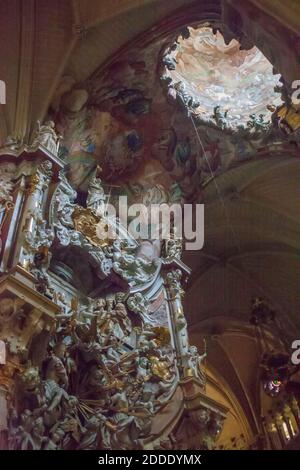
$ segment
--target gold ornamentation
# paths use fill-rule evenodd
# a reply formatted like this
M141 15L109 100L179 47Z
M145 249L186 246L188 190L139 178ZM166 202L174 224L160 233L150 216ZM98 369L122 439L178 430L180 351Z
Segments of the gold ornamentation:
M23 373L24 368L25 367L16 362L11 360L7 360L6 364L1 366L0 369L0 384L7 392L11 391L13 383L13 381L15 373Z
M267 431L270 433L276 433L277 431L276 427L274 422L268 422L267 425Z
M156 326L158 327L153 327L153 331L155 334L155 340L158 344L158 346L165 346L169 344L170 342L170 333L168 328L163 326Z
M76 207L72 215L72 218L74 222L75 229L81 233L95 246L103 247L112 244L112 240L107 237L102 239L98 237L97 230L97 225L102 221L102 217L96 215L92 210L88 208ZM107 224L103 227L106 232L108 228Z
M300 115L299 110L296 109L292 106L283 105L277 109L276 114L279 120L281 128L282 127L288 130L288 133L293 132L294 132L300 128Z
M33 174L35 175L31 175L29 179L27 192L29 193L27 194L32 194L36 190L37 186L38 185L40 181L40 176L39 178L38 174Z
M150 356L149 359L151 366L151 371L153 375L163 380L169 380L171 376L170 371L170 365L167 361L163 361L159 358L156 356Z

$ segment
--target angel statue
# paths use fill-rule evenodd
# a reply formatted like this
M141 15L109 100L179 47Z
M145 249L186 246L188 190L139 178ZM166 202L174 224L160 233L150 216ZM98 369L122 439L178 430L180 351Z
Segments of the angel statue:
M101 180L98 176L98 172L102 170L100 166L97 166L95 174L92 178L89 183L88 190L87 203L87 207L94 211L98 215L104 215L106 207L105 206L106 196L103 189Z
M196 346L189 346L188 352L184 358L185 359L184 364L185 365L184 370L186 376L193 376L197 378L204 386L205 382L205 375L203 371L202 372L201 364L206 357L207 355L206 349L205 352L201 355L199 355L198 350Z

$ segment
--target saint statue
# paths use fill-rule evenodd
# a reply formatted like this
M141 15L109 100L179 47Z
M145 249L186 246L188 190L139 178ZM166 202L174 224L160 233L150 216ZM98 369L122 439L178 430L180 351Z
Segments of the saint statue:
M48 121L44 123L46 124L41 125L40 121L37 121L38 126L33 144L34 145L42 145L53 154L56 156L58 155L59 143L61 136L58 135L55 130L55 123L52 121Z
M95 174L92 178L89 183L87 201L87 207L94 211L98 215L104 215L105 211L105 206L106 196L103 189L101 180L98 176L98 172L101 171L101 167L97 166Z

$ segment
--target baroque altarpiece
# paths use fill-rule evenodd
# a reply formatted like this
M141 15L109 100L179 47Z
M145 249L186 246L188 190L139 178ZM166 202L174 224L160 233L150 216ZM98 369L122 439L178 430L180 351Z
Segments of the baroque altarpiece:
M1 220L0 337L4 346L1 369L1 447L9 449L186 449L211 448L222 427L227 410L206 396L204 391L205 377L201 365L203 357L189 341L182 303L185 283L190 270L181 260L181 240L169 239L158 245L149 240L137 241L130 236L118 219L108 220L103 210L104 192L97 168L90 181L86 206L77 203L76 194L64 174L63 163L57 155L58 140L51 122L38 128L36 139L31 146L7 147L1 157ZM112 239L97 236L97 225L101 220L112 227L117 236Z
M182 241L174 236L159 243L150 239L139 240L129 234L119 218L110 218L105 210L109 200L113 206L120 195L127 194L130 202L196 204L210 201L217 208L208 183L226 172L254 163L234 184L224 177L226 204L235 205L238 218L249 205L249 197L243 197L246 182L252 181L256 163L264 175L275 161L280 169L299 157L299 105L292 102L292 81L298 78L298 57L291 56L288 68L286 60L297 39L272 17L240 2L197 2L178 11L130 42L97 69L93 68L77 81L76 77L63 76L52 96L45 123L32 123L30 132L16 132L1 142L0 153L0 448L29 450L140 449L213 449L230 409L206 394L205 351L198 351L189 340L183 298L191 269L181 261ZM249 411L255 439L268 432L275 437L285 419L288 427L292 411L300 427L299 407L294 397L290 408L286 402L282 415L275 413L259 426L262 408L248 406L250 392L243 403ZM211 237L212 254L207 259L225 268L225 259L237 249L240 255L240 242L233 229ZM216 217L211 216L210 225L223 225L218 211ZM253 226L241 217L242 235ZM236 396L248 395L242 381ZM221 255L212 245L220 236ZM100 226L107 228L117 236L111 238ZM273 448L284 448L284 438L281 444L274 441ZM79 28L80 41L85 39L85 31ZM259 213L264 228L266 212ZM25 19L23 31L29 30Z

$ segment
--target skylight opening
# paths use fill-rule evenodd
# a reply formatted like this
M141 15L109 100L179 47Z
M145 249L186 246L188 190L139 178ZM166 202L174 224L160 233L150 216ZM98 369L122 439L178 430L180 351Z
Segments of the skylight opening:
M223 119L225 127L236 128L242 126L249 127L249 119L259 119L266 124L271 122L272 109L282 104L280 94L273 89L280 86L280 75L274 75L272 65L256 46L248 50L242 50L238 41L233 39L227 45L220 31L214 33L211 27L205 26L196 29L188 27L190 35L187 39L180 36L177 41L177 47L172 49L166 57L168 65L165 74L171 81L171 86L189 96L194 104L193 108L194 114L204 121L216 121L216 109L221 123Z

